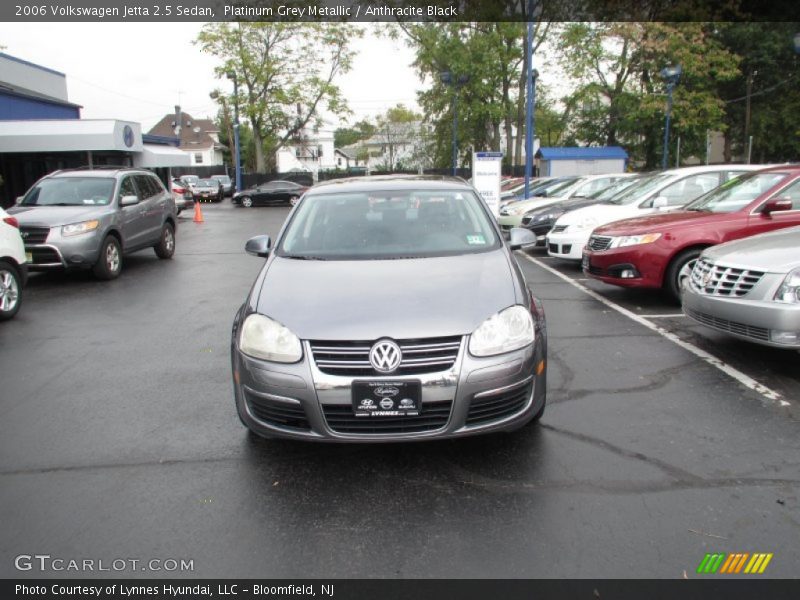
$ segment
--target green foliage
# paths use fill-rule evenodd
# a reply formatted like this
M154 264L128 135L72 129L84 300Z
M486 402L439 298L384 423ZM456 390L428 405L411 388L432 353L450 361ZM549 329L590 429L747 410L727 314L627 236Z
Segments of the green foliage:
M372 136L375 131L375 125L365 119L356 123L351 127L340 128L335 130L334 135L334 147L339 148L349 146Z
M257 171L266 170L267 156L272 161L275 153L307 126L319 126L321 108L335 115L346 115L348 111L346 103L334 81L338 75L349 70L352 62L351 40L361 35L361 30L353 25L338 23L245 22L217 22L204 25L195 42L202 51L216 56L221 62L214 72L221 79L234 74L239 84L239 98L227 97L229 104L238 101L242 114L249 122L252 128Z

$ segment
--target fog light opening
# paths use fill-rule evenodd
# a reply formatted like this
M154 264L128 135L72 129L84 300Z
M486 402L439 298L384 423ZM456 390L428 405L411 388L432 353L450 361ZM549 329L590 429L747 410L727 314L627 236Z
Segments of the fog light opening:
M800 342L800 332L796 331L788 331L772 330L770 333L770 338L772 342L781 344L792 345L798 345Z
M626 279L630 279L635 278L636 274L634 270L630 269L623 269L620 274L620 278Z

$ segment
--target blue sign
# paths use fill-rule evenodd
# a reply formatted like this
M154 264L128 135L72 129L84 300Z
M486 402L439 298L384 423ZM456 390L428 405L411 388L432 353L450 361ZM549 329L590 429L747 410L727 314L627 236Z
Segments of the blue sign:
M123 131L123 140L126 147L132 147L134 143L134 133L132 129L129 125L125 125Z
M476 152L475 154L476 158L502 158L505 154L502 152Z

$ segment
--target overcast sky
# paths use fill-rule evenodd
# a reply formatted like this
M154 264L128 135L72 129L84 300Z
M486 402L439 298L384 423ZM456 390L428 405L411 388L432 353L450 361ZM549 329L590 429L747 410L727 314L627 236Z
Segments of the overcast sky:
M6 46L4 53L66 73L69 101L82 105L82 118L113 118L140 122L145 132L178 103L195 118L213 117L218 109L208 95L216 86L225 89L233 86L228 80L216 80L213 70L217 63L215 58L200 52L192 43L201 27L202 23L30 23L20 24L0 23L0 46ZM366 37L353 43L357 54L351 71L340 78L339 83L353 113L351 122L380 113L399 103L416 108L416 91L423 87L410 64L414 55L402 41L394 42L371 35L373 24L365 24Z

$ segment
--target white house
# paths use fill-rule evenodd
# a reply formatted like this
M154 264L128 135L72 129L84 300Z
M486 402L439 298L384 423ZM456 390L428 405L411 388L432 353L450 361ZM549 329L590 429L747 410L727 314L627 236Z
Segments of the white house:
M276 153L276 166L278 172L283 173L295 170L302 170L317 174L320 170L337 169L337 161L334 149L334 133L332 129L312 128L304 128L290 143Z

